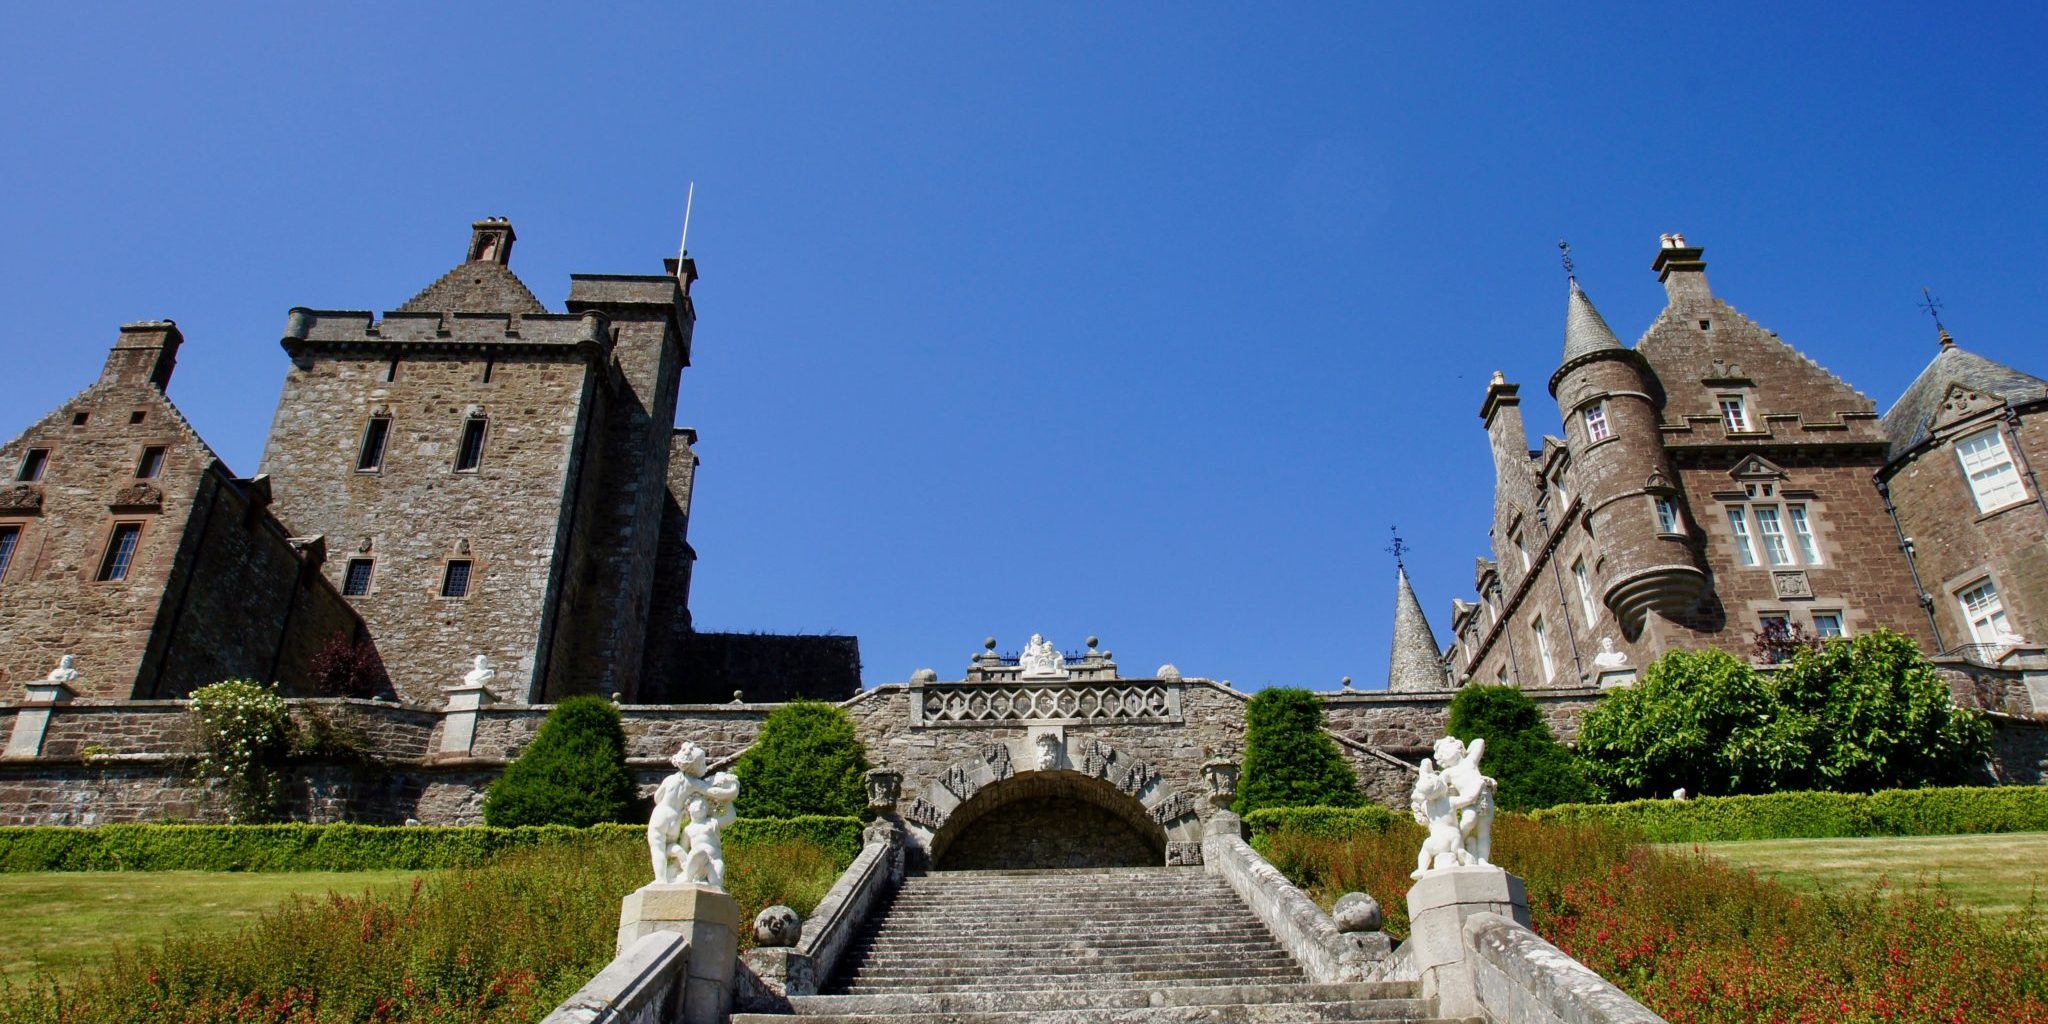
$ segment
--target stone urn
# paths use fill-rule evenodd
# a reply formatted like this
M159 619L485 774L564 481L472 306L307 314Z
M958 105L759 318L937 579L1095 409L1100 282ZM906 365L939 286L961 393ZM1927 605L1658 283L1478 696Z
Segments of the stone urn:
M1208 799L1211 805L1220 810L1227 810L1236 799L1240 766L1234 761L1221 757L1209 759L1202 767L1202 774L1208 788Z
M887 816L893 814L900 798L902 779L901 773L885 769L876 769L868 772L865 779L869 812L879 816Z

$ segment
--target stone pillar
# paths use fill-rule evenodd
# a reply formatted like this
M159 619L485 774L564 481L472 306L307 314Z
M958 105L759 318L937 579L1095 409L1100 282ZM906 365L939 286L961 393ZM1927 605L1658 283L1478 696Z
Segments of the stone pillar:
M12 760L26 760L38 758L54 705L70 702L76 693L65 681L46 679L26 683L27 698L16 714L13 730L1 758Z
M439 753L443 756L468 756L472 754L479 708L496 700L487 687L497 673L489 667L487 659L479 654L475 660L473 670L465 676L462 683L444 688L448 696L443 712L443 729Z
M1478 998L1463 933L1464 920L1478 913L1496 913L1527 927L1531 921L1524 881L1495 866L1472 866L1445 869L1425 874L1407 893L1411 935L1407 946L1412 964L1420 971L1423 997L1436 999L1438 1017L1484 1017Z
M680 883L651 883L628 895L623 902L616 948L621 954L640 938L657 931L680 932L689 942L689 963L681 997L681 1024L720 1024L725 1021L732 1005L740 915L737 901L723 891L703 885Z

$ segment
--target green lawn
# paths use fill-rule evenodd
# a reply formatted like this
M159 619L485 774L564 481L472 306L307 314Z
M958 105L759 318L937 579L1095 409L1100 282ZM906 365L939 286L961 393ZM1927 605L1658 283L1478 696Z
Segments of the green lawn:
M154 940L168 933L231 929L295 894L358 893L365 889L407 884L422 871L309 872L162 872L78 872L0 873L0 979L17 983L30 980L37 972L67 973L124 940Z
M1882 876L1894 885L1910 885L1922 877L1942 887L1958 904L2001 915L2031 910L2037 921L2048 923L2048 832L1924 837L1891 837L1722 842L1670 845L1674 849L1694 849L1755 870L1795 889L1835 886L1870 887Z

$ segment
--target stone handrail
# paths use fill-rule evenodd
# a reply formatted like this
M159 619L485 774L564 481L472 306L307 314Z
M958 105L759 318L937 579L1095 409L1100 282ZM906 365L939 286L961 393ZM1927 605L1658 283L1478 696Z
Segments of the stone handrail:
M1394 963L1388 956L1386 936L1378 932L1347 936L1339 930L1334 920L1237 834L1235 815L1219 814L1221 829L1215 821L1203 841L1204 869L1222 876L1317 984L1383 980Z
M1514 920L1496 913L1477 913L1463 924L1463 937L1478 1001L1493 1020L1518 1024L1666 1024L1664 1019L1576 960Z
M876 903L900 881L901 849L899 842L869 841L806 920L795 947L751 949L742 955L735 981L736 1009L751 1012L790 1012L787 996L817 994L820 984L830 976L855 933L873 910Z
M663 1024L682 1019L682 994L690 963L690 942L678 932L658 931L639 938L578 991L547 1015L541 1024Z

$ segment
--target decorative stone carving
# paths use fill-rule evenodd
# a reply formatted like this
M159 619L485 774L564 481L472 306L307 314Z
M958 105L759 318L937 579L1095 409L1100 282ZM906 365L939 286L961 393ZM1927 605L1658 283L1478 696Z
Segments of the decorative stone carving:
M914 824L936 833L944 826L948 816L947 812L941 810L922 797L913 800L903 815L904 819Z
M1484 739L1475 739L1469 751L1461 740L1447 736L1438 740L1433 749L1434 758L1423 759L1411 796L1411 810L1417 823L1428 828L1428 835L1418 856L1418 867L1410 876L1419 879L1429 873L1457 867L1488 865L1497 782L1478 771L1484 752Z
M1174 793L1148 808L1148 815L1155 823L1164 826L1176 819L1192 814L1194 809L1192 797L1186 793Z
M32 514L40 511L43 501L42 489L24 484L19 484L0 491L0 510L13 514Z
M1600 651L1595 655L1593 662L1596 668L1604 671L1624 668L1630 663L1627 654L1616 649L1613 639L1609 637L1602 637L1600 641Z
M970 771L965 765L957 764L948 767L941 773L939 781L943 787L957 799L964 801L978 786L974 785Z
M1052 731L1038 734L1036 739L1037 755L1037 769L1043 771L1056 769L1060 766L1064 749L1064 744L1060 736Z
M1034 633L1019 658L1020 679L1065 679L1070 677L1064 667L1065 659L1055 647L1040 634Z
M75 655L66 654L61 656L58 666L52 670L46 678L46 683L64 686L71 686L82 674L75 669Z
M912 682L925 683L937 682L938 678L936 670L931 668L920 668L913 673L912 678Z
M1772 577L1776 597L1783 599L1798 599L1813 598L1813 593L1807 574L1801 570L1773 571Z
M1154 676L1163 682L1178 682L1183 678L1179 669L1172 663L1161 665Z
M465 686L474 687L485 687L496 678L497 672L491 668L485 655L479 654L474 657L472 670L465 675L463 681Z
M685 741L669 762L678 770L659 785L646 832L657 884L698 884L722 891L724 874L721 829L735 820L732 804L738 793L738 780L730 773L722 771L705 778L707 754L697 743Z
M901 792L902 775L898 772L884 769L877 769L867 772L865 779L869 812L878 815L894 814Z
M1173 840L1166 844L1166 865L1171 866L1198 866L1203 864L1202 845L1200 841L1191 841Z
M782 905L774 905L763 909L756 917L753 925L758 947L790 947L796 944L801 935L801 918L792 908Z
M117 490L110 504L111 508L124 510L161 508L163 501L162 491L156 486L145 481L138 481Z
M1211 805L1219 809L1227 809L1236 799L1240 767L1236 762L1220 757L1209 759L1202 768L1203 777L1208 787L1208 799Z
M1359 892L1350 892L1339 898L1333 908L1332 916L1341 933L1379 932L1383 925L1383 915L1380 906L1372 896Z
M994 781L1000 782L1012 774L1012 760L1008 745L1003 743L989 743L982 746L981 753L982 759L988 767Z
M1021 686L981 683L930 684L921 686L922 701L913 708L913 724L925 726L977 726L1005 722L1030 723L1176 721L1179 716L1178 702L1167 684L1157 683L1126 685L1119 683L1100 684L1084 682L1055 685Z

